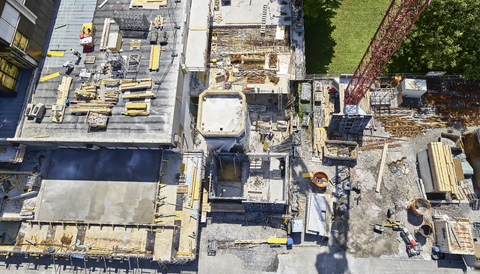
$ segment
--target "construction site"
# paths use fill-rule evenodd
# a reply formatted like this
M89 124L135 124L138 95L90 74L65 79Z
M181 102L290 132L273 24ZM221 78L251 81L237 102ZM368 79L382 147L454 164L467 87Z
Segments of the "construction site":
M468 273L480 264L480 237L480 81L463 79L439 71L415 76L381 74L383 68L429 1L425 0L393 0L384 17L396 19L382 21L355 73L331 77L305 74L303 9L301 1L277 0L246 1L236 0L83 0L63 0L56 3L58 11L51 24L43 62L33 79L14 135L0 142L0 267L13 272L13 261L21 271L37 271L39 266L63 272L119 270L136 273L268 273L407 273Z

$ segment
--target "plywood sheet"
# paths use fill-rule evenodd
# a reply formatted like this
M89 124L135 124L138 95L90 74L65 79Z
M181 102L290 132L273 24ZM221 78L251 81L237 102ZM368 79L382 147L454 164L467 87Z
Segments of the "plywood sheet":
M167 0L132 0L132 6L134 7L138 7L146 5L154 5L163 6L161 7L167 6Z

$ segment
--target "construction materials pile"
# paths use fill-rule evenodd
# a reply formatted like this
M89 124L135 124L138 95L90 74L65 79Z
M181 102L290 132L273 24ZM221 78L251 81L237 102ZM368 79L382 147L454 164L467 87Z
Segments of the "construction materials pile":
M82 88L80 89L76 89L75 92L75 97L77 98L90 100L91 99L96 99L97 93L97 89L99 86L97 83L93 82L84 82L86 83L82 83Z

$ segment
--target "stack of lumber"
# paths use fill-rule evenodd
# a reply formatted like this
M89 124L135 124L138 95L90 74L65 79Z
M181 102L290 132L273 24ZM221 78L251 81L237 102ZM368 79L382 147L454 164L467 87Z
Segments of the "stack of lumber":
M265 82L266 76L256 75L252 75L247 77L247 83L254 84L264 84Z
M414 137L421 134L425 134L427 126L418 124L411 115L407 114L405 115L391 115L375 116L375 119L381 123L385 128L385 130L389 132L392 136L403 137Z
M87 82L82 84L82 88L80 89L76 89L75 92L75 97L77 98L90 99L94 99L96 98L97 92L98 84L97 84L93 82Z
M53 113L52 117L52 121L56 123L60 123L63 122L64 115L66 106L65 102L68 98L68 94L72 80L72 77L66 77L64 76L60 85L57 95L57 99L56 104L52 107Z
M106 87L114 87L119 85L120 81L119 79L103 79L102 82Z
M143 79L127 79L121 80L120 87L122 91L127 90L143 89L147 89L152 87L152 78L147 78Z
M147 108L147 104L145 103L141 103L127 102L126 105L127 110L134 109L140 109L145 110Z
M141 94L123 94L122 97L124 99L141 99L154 98L155 96L155 94L153 93L143 93Z
M122 112L123 115L132 116L146 116L149 114L144 110L139 110L132 109Z
M444 145L440 142L433 142L428 145L428 154L429 160L435 191L440 192L450 192L458 198L457 182L454 167L450 146Z
M269 57L269 68L274 69L278 68L277 67L277 54L270 54Z
M72 105L70 106L70 110L72 113L85 114L91 111L94 112L106 114L110 114L111 113L111 109L114 105L112 103L100 100L93 100L89 102L72 102Z
M115 104L118 102L119 95L119 91L116 89L109 89L105 90L105 92L104 101L109 102Z
M105 18L104 23L104 25L101 38L100 46L100 50L106 50L107 48L109 33L110 32L111 18Z
M153 23L155 27L155 28L160 29L158 28L163 29L164 21L164 17L160 16L156 16L153 22Z
M243 55L242 57L242 61L245 63L265 63L265 55L261 54L254 54L250 55Z
M376 144L371 144L365 145L359 148L360 151L365 151L369 150L380 149L384 148L384 144L378 143L374 143ZM403 145L401 144L388 144L388 146L386 147L391 148L400 147Z

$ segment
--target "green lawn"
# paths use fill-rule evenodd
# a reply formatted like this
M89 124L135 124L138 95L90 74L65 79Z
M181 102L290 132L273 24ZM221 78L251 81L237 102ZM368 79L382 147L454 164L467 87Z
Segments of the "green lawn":
M305 26L306 32L305 36L306 42L307 73L353 73L358 65L392 0L342 0L339 8L335 10L336 14L329 18L306 19ZM327 35L324 30L325 25L330 25L330 31ZM331 54L325 54L327 50ZM318 53L323 51L323 55Z

